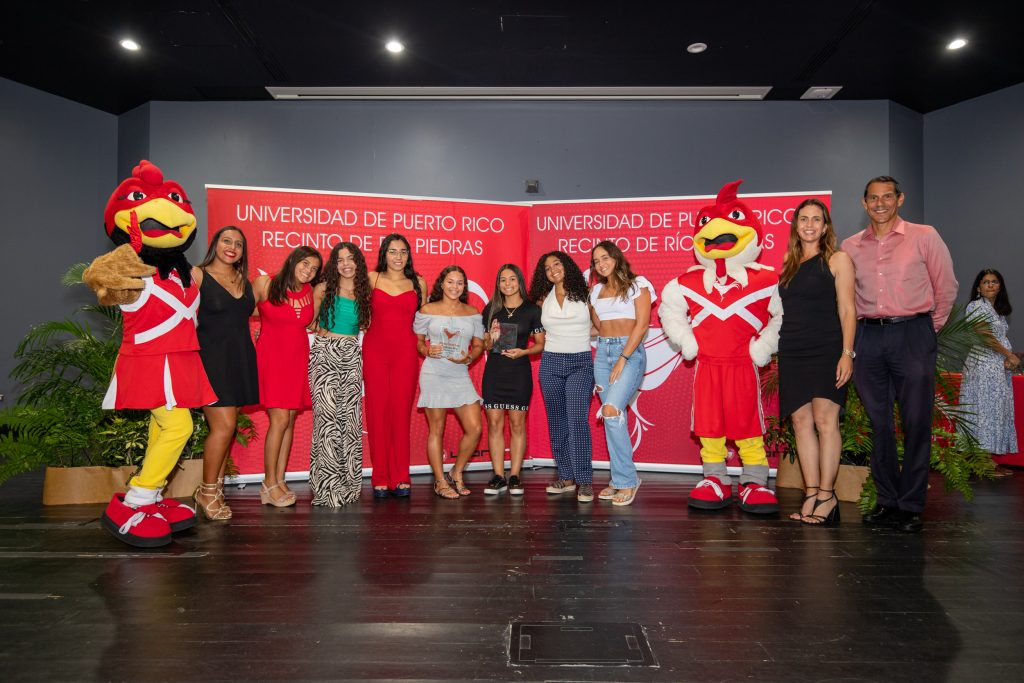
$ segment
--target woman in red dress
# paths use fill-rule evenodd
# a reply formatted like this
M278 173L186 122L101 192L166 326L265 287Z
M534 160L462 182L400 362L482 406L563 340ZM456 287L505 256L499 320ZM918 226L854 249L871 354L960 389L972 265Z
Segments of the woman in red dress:
M371 294L371 322L363 341L363 366L368 442L372 460L372 482L375 498L385 498L390 494L398 497L408 497L411 487L409 477L411 412L419 373L419 357L413 323L416 312L426 301L426 282L414 270L410 246L405 237L397 233L386 236L381 244L375 272L370 274Z
M280 507L295 505L295 494L285 485L285 475L292 442L295 417L300 410L312 408L308 379L309 347L307 329L314 317L313 293L310 283L317 275L323 262L320 254L309 246L300 246L289 255L281 269L272 279L264 274L255 279L253 287L261 324L256 346L260 401L268 413L269 423L264 442L265 478L260 493L262 503Z

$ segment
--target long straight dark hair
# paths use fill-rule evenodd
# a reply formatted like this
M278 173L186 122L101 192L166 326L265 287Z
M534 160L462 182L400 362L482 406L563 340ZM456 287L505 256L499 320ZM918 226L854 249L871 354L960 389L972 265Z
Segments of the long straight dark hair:
M525 303L529 300L528 293L526 289L525 277L522 271L517 265L510 263L502 264L498 269L495 281L494 292L489 305L488 318L492 320L496 317L504 306L504 296L500 289L501 273L506 270L511 270L517 278L519 286L519 293Z
M272 279L269 288L268 299L271 304L278 305L285 303L288 290L294 291L299 288L294 272L297 265L305 258L315 257L318 262L318 273L324 261L318 251L309 246L304 245L298 247L291 252L278 272Z
M387 264L386 257L387 251L393 241L401 241L405 246L408 252L408 258L402 273L412 282L417 296L417 306L422 300L422 292L420 287L418 274L415 270L413 263L413 253L410 245L407 239L402 235L398 233L393 233L386 236L381 243L378 254L378 258L375 270L378 274L387 271Z
M247 239L243 231L239 228L233 225L229 225L221 228L213 235L207 253L198 267L202 270L211 264L216 258L216 246L219 240L226 231L236 231L241 235L242 241L242 257L231 266L241 275L243 280L248 280L248 256Z

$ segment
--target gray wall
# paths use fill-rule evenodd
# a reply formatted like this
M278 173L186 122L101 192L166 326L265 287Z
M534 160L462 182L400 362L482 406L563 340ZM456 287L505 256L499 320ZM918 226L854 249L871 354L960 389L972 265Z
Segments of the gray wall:
M901 178L907 190L906 218L933 221L951 244L984 247L965 221L948 219L952 212L934 202L966 207L978 204L953 181L936 181L938 172L965 153L953 150L962 140L959 122L950 122L954 135L938 129L941 121L987 115L985 132L999 144L1016 133L1017 153L1000 149L1006 160L1000 183L1020 185L1022 86L924 117L892 103L881 101L718 103L711 102L609 103L281 102L149 103L118 118L0 79L3 158L18 162L5 164L3 193L15 227L48 222L52 230L10 229L3 270L9 291L31 280L31 300L19 306L0 331L0 387L9 394L10 354L30 322L64 316L74 304L55 282L63 268L109 248L100 226L103 204L118 181L142 157L150 158L190 192L202 230L191 256L197 259L206 240L204 183L227 184L518 201L532 199L522 191L524 178L540 178L543 199L600 198L715 193L723 183L742 176L745 192L832 190L835 222L840 236L850 235L865 224L860 199L866 178L889 172ZM967 164L977 186L991 187L990 160L986 155ZM1009 248L998 249L1009 265ZM988 112L1004 106L1008 113Z
M982 268L997 268L1006 279L1011 302L1022 312L1024 305L1024 201L1024 83L928 114L924 124L925 220L940 230L951 250L960 287L960 302L967 301L975 277ZM1011 321L1010 338L1015 350L1024 349L1024 317L1018 312Z
M0 205L4 210L4 243L0 251L0 268L7 297L0 326L0 392L6 396L1 406L12 405L14 388L8 377L14 364L13 351L30 326L46 320L63 318L84 302L96 301L85 287L69 290L60 286L59 277L71 264L88 260L108 249L110 244L102 229L102 210L116 183L117 117L0 78Z
M833 189L836 224L841 235L851 234L864 222L859 200L865 179L889 171L895 159L911 186L920 186L920 122L902 113L893 117L889 102L655 103L390 103L356 102L151 103L148 148L151 158L189 190L202 223L206 199L198 190L206 183L405 194L510 201L530 200L523 190L525 178L540 178L543 199L553 199L713 194L727 181L744 177L743 192ZM899 135L890 134L895 120Z

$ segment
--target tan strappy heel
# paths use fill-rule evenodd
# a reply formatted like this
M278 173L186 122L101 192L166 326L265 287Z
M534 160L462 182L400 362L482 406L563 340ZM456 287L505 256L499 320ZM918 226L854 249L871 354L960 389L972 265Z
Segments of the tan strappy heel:
M194 493L193 498L198 508L207 520L216 521L225 521L232 518L232 510L226 503L220 486L217 482L209 484L204 482L199 485ZM212 507L219 502L219 507Z

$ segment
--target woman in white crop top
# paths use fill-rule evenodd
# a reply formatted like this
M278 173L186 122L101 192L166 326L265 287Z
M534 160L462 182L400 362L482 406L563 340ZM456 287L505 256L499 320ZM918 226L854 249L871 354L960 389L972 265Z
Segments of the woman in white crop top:
M652 302L656 299L654 288L646 278L634 274L621 250L614 242L606 240L598 243L591 252L591 278L594 283L590 296L593 324L599 330L598 344L594 362L594 374L601 405L598 416L604 423L611 473L611 483L598 495L601 500L611 500L615 506L631 505L641 483L633 462L633 451L625 413L627 407L640 387L646 370L644 341L649 325Z
M530 298L541 305L541 321L545 331L545 344L540 363L539 376L547 417L552 456L558 467L557 478L547 486L547 492L553 494L576 494L580 503L593 501L591 436L588 415L594 382L593 359L590 348L591 321L586 280L578 265L565 252L553 251L541 256L534 271L530 289Z

